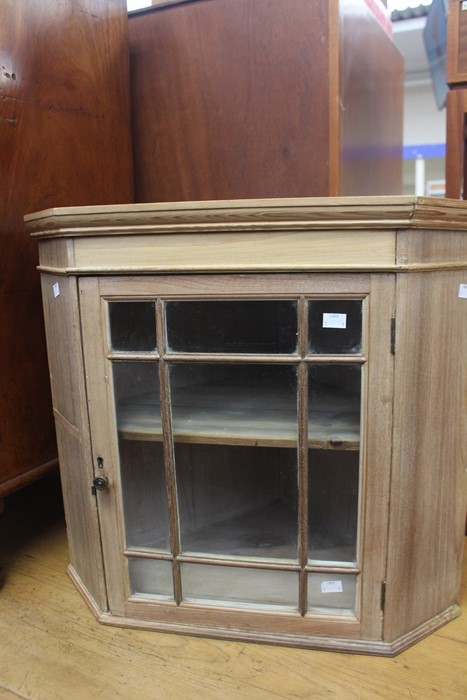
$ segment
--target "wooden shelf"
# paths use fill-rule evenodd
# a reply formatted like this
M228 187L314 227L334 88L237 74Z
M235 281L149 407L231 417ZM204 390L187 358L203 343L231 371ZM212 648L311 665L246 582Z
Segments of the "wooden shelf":
M279 560L298 561L298 515L278 500L245 511L239 514L192 529L181 524L181 555L198 557L212 557L215 564L215 557L231 560L234 565L236 559ZM310 534L309 560L335 566L348 566L356 561L356 547L339 536L312 530ZM166 552L170 551L170 542L168 537L161 537L159 531L157 529L132 538L134 542L127 552L134 556L139 552L150 550Z
M298 423L296 405L290 394L277 389L263 389L259 392L243 387L203 385L176 390L172 396L174 442L296 448L298 441ZM325 396L316 401L316 408L310 415L308 425L308 446L312 448L325 449L358 450L360 438L359 417L359 401L349 395ZM159 403L156 397L148 395L139 395L121 403L118 412L118 430L121 438L131 440L162 441L162 426Z

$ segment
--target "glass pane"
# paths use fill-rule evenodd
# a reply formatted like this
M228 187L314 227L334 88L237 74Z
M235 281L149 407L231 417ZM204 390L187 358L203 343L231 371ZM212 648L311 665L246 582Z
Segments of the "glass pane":
M240 607L273 607L277 610L294 611L298 609L298 574L294 572L236 568L232 567L183 563L181 567L183 599L190 602L199 602L205 604Z
M150 548L165 551L169 551L169 532L164 458L162 444L162 424L159 403L159 391L158 366L156 362L113 362L113 372L119 449L126 538L126 545L130 548Z
M309 303L309 351L318 354L349 354L362 352L362 302L358 300L316 300Z
M297 444L297 384L295 367L274 365L256 365L195 363L171 365L170 373L173 428L175 441L222 444L293 447Z
M314 560L350 562L355 561L356 555L359 484L360 409L361 381L361 367L350 365L314 365L309 368L309 496L309 557Z
M119 441L120 462L127 548L147 548L168 552L170 548L168 516L166 482L163 449L162 444L157 442L145 442L123 439Z
M116 351L155 351L156 345L155 302L110 302L109 307L109 316L111 343L112 349Z
M248 353L295 353L297 348L297 302L291 301L184 301L166 303L168 345L169 351L177 352Z
M356 365L327 365L310 365L309 370L309 446L315 448L349 450L358 450L360 441L360 408L361 386L361 367Z
M157 362L113 362L114 391L116 403L117 425L120 439L162 441L162 425L160 409L160 394Z
M297 558L297 481L297 421L296 368L287 366L235 365L204 364L171 366L172 411L182 547L183 551L250 557Z
M171 562L163 560L156 560L144 558L135 558L131 557L128 562L131 594L134 595L155 597L173 600L173 588L172 569Z
M308 576L308 612L317 613L327 613L332 614L336 612L342 613L344 611L353 614L355 610L357 576L353 574L317 573L310 573Z
M357 526L358 518L359 456L358 451L343 451L309 450L309 558L315 561L356 563Z
M298 501L297 492L297 463L296 450L286 449L208 445L188 445L178 444L176 448L177 486L179 501L182 551L203 554L246 557L297 560Z

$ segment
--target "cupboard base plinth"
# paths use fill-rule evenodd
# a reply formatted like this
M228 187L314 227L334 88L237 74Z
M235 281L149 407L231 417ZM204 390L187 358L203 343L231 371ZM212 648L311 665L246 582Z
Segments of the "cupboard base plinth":
M261 633L254 631L208 625L191 625L154 620L124 617L101 610L86 588L73 566L69 565L68 572L71 579L99 623L122 628L143 630L240 642L257 643L325 651L393 657L420 641L433 632L459 616L461 612L458 605L454 604L421 625L391 642L373 640L341 638L276 632Z

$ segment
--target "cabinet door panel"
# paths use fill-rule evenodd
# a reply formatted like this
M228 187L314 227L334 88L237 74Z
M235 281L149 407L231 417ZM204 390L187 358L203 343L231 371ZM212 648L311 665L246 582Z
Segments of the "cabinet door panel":
M97 494L111 613L123 615L139 604L142 617L165 619L167 605L174 620L187 623L200 608L207 607L210 622L227 609L235 617L244 607L277 617L278 631L284 627L283 612L298 635L303 628L309 634L325 620L331 635L344 636L350 618L375 639L381 638L380 591L384 575L386 506L377 486L389 470L388 458L375 465L371 459L384 451L378 444L378 432L392 420L388 390L392 364L390 333L392 306L391 275L368 290L368 280L335 275L314 276L282 276L283 286L272 280L275 298L268 296L267 276L253 275L243 279L241 293L219 295L222 277L213 276L200 293L195 281L184 280L179 289L165 279L134 279L130 290L126 279L81 280L83 333L94 456L96 471L108 477L110 487ZM368 548L366 538L379 542L377 551ZM375 331L369 328L369 317L377 319ZM377 335L389 338L385 348ZM298 277L303 281L300 295L297 291Z

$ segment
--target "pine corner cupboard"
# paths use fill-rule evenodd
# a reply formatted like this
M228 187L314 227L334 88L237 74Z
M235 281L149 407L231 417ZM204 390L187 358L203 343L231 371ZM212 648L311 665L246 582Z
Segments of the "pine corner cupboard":
M107 624L315 648L393 655L457 616L466 500L467 206L461 201L406 197L243 200L57 208L26 216L28 230L38 239L50 369L71 558L70 575L98 619Z

